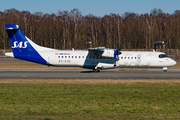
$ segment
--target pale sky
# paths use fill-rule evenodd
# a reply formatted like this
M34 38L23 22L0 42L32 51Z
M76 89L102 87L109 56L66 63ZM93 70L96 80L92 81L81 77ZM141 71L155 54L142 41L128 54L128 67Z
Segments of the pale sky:
M57 14L59 10L63 11L67 11L69 12L74 9L79 9L79 10L83 16L90 14L103 17L104 15L108 15L111 13L113 13L121 15L126 12L131 12L140 14L149 13L150 13L152 9L156 8L159 9L159 8L163 10L163 12L171 14L176 10L180 10L180 0L0 0L0 11L3 12L8 9L14 8L20 11L28 11L32 13L37 12L43 12L45 15L46 13L50 14L52 13Z

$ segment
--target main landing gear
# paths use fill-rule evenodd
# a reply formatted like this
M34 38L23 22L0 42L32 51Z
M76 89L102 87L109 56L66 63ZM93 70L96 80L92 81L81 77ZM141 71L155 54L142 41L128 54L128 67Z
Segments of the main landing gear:
M94 72L100 72L102 70L99 66L98 68L93 69Z

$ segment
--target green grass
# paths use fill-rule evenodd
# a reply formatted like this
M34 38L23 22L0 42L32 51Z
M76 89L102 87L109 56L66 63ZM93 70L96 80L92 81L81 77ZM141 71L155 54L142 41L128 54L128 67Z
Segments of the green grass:
M95 84L97 85L89 84L0 84L0 119L33 119L37 120L52 119L90 119L88 120L95 119L180 119L180 84L151 83L133 83L131 84Z

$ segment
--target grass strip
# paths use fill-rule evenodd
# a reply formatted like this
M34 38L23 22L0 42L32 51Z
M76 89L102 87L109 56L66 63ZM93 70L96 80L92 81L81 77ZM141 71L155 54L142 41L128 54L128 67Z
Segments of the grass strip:
M13 83L9 81L9 83L0 82L0 119L33 119L37 120L50 119L89 119L89 120L94 119L180 119L180 84L177 79L173 82L142 82L143 81L129 82L130 80L126 80L126 82L114 82L110 83L106 81L107 82L102 82L90 83L86 84L79 82L75 83L75 79L73 84L73 82L68 83L62 82L47 83L43 82L34 84L32 79L32 82L27 82ZM61 81L66 81L62 79Z

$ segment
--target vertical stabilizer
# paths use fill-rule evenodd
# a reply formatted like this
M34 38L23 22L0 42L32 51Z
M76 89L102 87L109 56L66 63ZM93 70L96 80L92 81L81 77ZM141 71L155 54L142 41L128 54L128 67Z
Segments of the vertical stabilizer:
M9 39L10 43L13 53L14 57L20 59L26 60L39 63L43 64L47 64L47 62L45 60L31 44L38 46L39 45L37 45L31 41L26 38L18 25L12 24L6 24L5 26Z

